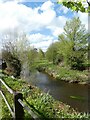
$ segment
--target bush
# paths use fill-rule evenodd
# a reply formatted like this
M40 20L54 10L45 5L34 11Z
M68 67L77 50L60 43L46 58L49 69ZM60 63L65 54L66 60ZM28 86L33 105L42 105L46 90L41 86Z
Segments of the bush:
M67 64L69 64L71 68L72 69L77 70L75 69L80 70L85 70L84 61L85 60L84 55L82 52L77 51L72 51L74 52L70 52L72 53L67 56Z
M57 54L56 58L55 59L54 63L58 65L59 63L63 61L63 55L61 54Z
M12 53L7 51L3 51L2 58L3 56L3 58L6 62L7 66L6 73L10 75L12 74L12 75L16 77L20 76L21 69L21 65L20 61L17 56L13 55Z

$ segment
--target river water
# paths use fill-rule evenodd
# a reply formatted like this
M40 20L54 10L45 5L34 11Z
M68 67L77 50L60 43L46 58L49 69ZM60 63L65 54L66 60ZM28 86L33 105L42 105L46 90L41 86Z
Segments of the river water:
M70 83L67 83L63 81L53 79L53 78L46 74L41 72L37 72L32 74L31 73L30 77L27 78L27 81L32 84L37 86L38 87L42 90L46 92L49 92L50 94L51 95L56 99L61 101L69 105L75 109L81 112L90 112L89 105L90 105L90 101L89 96L90 86L86 85L82 85Z

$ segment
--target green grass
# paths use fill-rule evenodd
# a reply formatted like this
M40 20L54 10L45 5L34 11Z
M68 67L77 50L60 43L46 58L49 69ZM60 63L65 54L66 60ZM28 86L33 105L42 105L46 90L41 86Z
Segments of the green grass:
M40 62L42 63L37 63L37 68L41 70L41 71L45 70L45 72L46 72L50 75L52 75L55 79L62 80L70 82L74 82L81 83L83 82L88 83L88 79L89 73L87 70L83 71L75 70L70 69L69 67L56 65L53 64L48 62L46 63L47 62L44 63Z
M3 79L9 86L10 87L14 89L14 90L22 92L24 97L28 102L30 105L31 106L43 116L41 117L48 118L86 118L89 116L86 114L84 114L77 112L68 105L65 104L59 101L57 101L51 96L47 93L42 92L40 89L34 86L28 84L24 81L23 80L13 79L7 76L8 77L4 77L3 75ZM3 103L3 109L2 111L4 118L8 116L9 119L11 116L9 112L7 107L6 107L5 103L1 102ZM12 105L12 99L11 95L5 92L7 96L6 96L9 100ZM28 116L27 112L25 112L25 119L30 118L30 115Z
M2 117L2 97L0 93L0 120Z
M2 116L2 97L0 93L0 120L1 120ZM2 73L2 70L0 70L0 73Z

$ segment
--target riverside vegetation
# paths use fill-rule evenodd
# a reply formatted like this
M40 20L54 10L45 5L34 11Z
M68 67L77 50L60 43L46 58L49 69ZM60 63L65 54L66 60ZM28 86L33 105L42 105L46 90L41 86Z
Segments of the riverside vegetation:
M20 76L20 73L23 68L25 69L25 65L27 70L32 71L32 69L36 69L37 67L40 71L41 69L44 70L49 74L57 79L62 80L84 84L89 84L88 76L89 74L90 60L88 59L89 55L88 54L88 50L90 49L90 45L88 45L88 42L90 35L85 28L85 25L82 24L79 18L74 17L72 20L67 21L63 29L64 29L64 32L58 36L58 41L51 44L46 51L47 52L44 52L40 49L38 50L29 46L27 38L25 35L22 35L21 38L17 38L21 40L21 46L18 47L16 43L7 42L6 47L3 48L2 52L2 56L5 61L6 61L7 65L6 73L13 76L18 77Z
M2 98L0 94L0 120L2 117Z
M85 118L89 117L88 115L83 113L79 113L74 110L69 106L65 104L55 100L48 94L41 92L38 88L34 87L31 89L29 88L27 83L25 81L21 80L20 79L20 74L23 69L27 70L31 72L33 69L37 69L40 71L44 71L51 75L52 76L57 80L62 80L67 81L70 83L72 82L84 84L89 84L88 76L89 74L88 68L90 67L90 62L88 59L88 51L90 48L90 46L88 46L88 37L90 37L90 33L89 35L84 26L81 22L79 18L74 18L71 20L67 21L65 26L64 27L64 32L58 36L58 41L51 44L48 48L46 52L43 52L41 49L37 50L36 48L32 47L28 44L28 41L26 35L18 35L16 36L14 41L7 41L6 45L3 47L2 52L2 56L5 61L7 65L7 67L4 71L5 75L10 75L8 76L3 75L2 79L13 89L22 92L25 98L30 104L34 106L34 108L40 112L45 118ZM8 116L6 111L8 111L4 103L4 111L2 111L5 117L10 116L10 113ZM12 75L18 79L13 79L8 77ZM6 94L8 99L13 99L7 94ZM25 115L28 117L27 113ZM8 36L11 38L9 34Z
M60 65L55 65L51 62L46 61L48 60L42 60L44 61L39 61L39 62L35 64L37 70L44 72L55 78L55 80L60 80L65 81L71 83L86 84L90 84L90 82L88 78L89 74L89 71L87 70L82 71L76 70L71 70L68 66L68 68L64 66Z
M61 119L64 118L71 119L69 118L76 119L74 118L79 119L79 118L82 119L88 119L88 120L90 119L90 115L86 113L81 113L77 111L76 111L68 105L65 104L52 98L52 96L51 96L47 93L42 92L40 89L27 83L26 82L25 80L17 79L14 78L14 79L9 76L5 75L4 76L1 72L0 75L1 76L2 76L3 81L12 89L16 91L18 91L22 93L23 93L24 100L28 102L30 106L31 106L35 109L34 110L38 111L38 112L41 116L43 119L52 118L56 119L61 118ZM2 101L2 120L7 119L11 119L11 114L10 114L8 109L3 100ZM11 95L7 92L6 91L4 87L2 85L2 87L5 92L5 94L8 99L8 102L9 100L12 107L13 105L13 97L11 97ZM31 117L25 110L25 116L24 116L26 120L29 118L31 118Z

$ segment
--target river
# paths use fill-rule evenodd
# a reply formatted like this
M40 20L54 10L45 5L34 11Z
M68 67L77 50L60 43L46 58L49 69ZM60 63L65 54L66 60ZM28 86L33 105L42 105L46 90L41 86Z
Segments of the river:
M46 92L49 92L51 96L52 95L56 100L59 100L69 105L80 112L90 112L89 105L90 105L89 92L90 94L89 90L90 92L90 86L86 85L82 85L70 83L64 82L65 81L56 80L48 75L44 73L40 72L38 72L31 74L30 77L27 78L27 81L38 87L42 90Z

